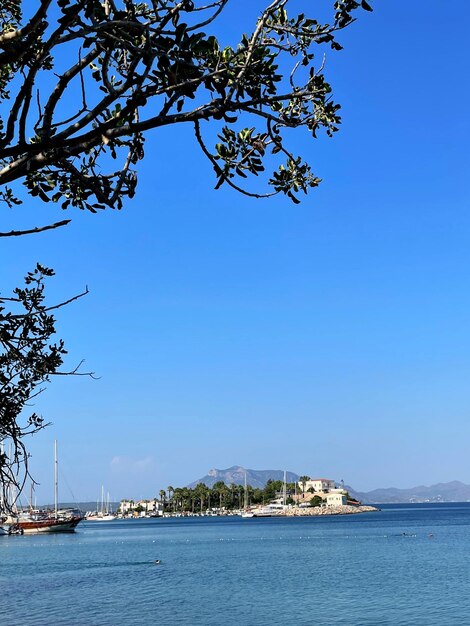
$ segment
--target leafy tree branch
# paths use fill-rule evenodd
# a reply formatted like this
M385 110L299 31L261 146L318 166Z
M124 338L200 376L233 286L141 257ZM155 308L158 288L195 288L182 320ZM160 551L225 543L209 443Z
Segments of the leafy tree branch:
M2 500L12 506L11 492L19 494L29 474L28 467L28 456L24 441L25 437L37 432L46 426L44 419L35 412L25 415L25 407L44 390L44 386L55 375L93 375L79 370L80 365L71 371L63 372L61 368L66 351L62 340L52 342L55 332L55 319L52 312L86 295L89 289L65 301L49 306L45 303L45 280L54 275L53 271L38 264L36 268L25 277L24 286L16 288L12 296L8 297L0 294L0 445L0 488L4 491ZM3 442L6 442L8 449L3 449Z
M274 0L261 12L251 34L243 34L237 46L226 46L204 30L222 18L231 0L217 0L207 4L191 0L155 0L151 2L84 0L43 0L29 20L22 25L21 1L10 0L0 13L0 66L0 101L10 100L9 112L2 114L0 122L0 186L21 180L30 194L44 200L94 211L107 207L121 208L124 197L134 196L137 180L135 165L144 155L145 134L148 130L186 122L195 126L197 141L216 173L216 186L227 184L260 198L281 193L293 200L321 181L304 161L286 147L284 130L303 127L313 138L322 128L330 137L340 126L339 105L332 102L332 90L324 75L324 45L339 51L338 33L353 22L357 9L371 10L366 1L338 0L332 4L331 23L321 23L309 16L288 14L289 0ZM252 192L245 187L247 177L265 175L266 193ZM203 136L208 121L211 129L219 125L219 143L211 149ZM62 104L69 94L74 94L75 109ZM11 194L3 198L9 205L18 200ZM119 164L110 168L113 159Z

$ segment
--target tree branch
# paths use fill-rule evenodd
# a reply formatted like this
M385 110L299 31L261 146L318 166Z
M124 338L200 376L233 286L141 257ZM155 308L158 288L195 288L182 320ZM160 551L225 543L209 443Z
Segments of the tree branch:
M47 11L52 1L53 0L42 0L39 8L35 14L30 20L27 25L22 28L6 32L0 35L0 48L4 48L13 42L17 39L25 37L36 30L42 21L47 16Z
M0 237L23 236L23 235L34 234L54 229L65 226L71 222L71 219L67 219L48 225L27 230L14 230L7 232L0 232Z

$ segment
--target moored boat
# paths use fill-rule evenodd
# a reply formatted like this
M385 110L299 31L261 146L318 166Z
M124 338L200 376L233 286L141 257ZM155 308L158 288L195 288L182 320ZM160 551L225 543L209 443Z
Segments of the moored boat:
M16 522L16 526L25 534L42 533L67 532L73 532L78 524L84 519L83 515L78 511L74 510L62 510L57 512L48 511L44 511L29 513L23 513L19 515Z
M244 481L244 508L241 513L241 517L244 518L250 518L254 517L254 515L253 511L249 509L249 497L247 483L247 479L246 472L245 470Z
M104 486L102 486L101 510L98 510L98 502L97 504L97 510L93 511L87 512L85 516L86 521L92 521L107 522L112 521L116 519L116 515L111 511L109 493L108 494L106 502L104 496Z
M88 512L85 517L86 522L87 521L102 521L100 522L112 521L116 519L116 516L113 514L101 514L101 512L95 512L97 511L93 512Z
M12 517L10 521L14 528L18 529L20 533L29 534L67 532L74 532L75 528L84 518L83 514L77 509L58 509L58 466L57 441L55 441L54 448L55 455L54 462L55 475L54 486L54 510L32 510L32 502L30 511L20 511L16 516Z
M265 505L248 508L248 495L246 483L246 473L245 476L245 507L241 514L241 518L264 517L273 517L286 515L286 511L290 508L287 504L287 488L286 471L284 471L283 491L282 500L278 500Z
M281 504L273 503L253 509L253 517L271 517L283 515L286 507Z

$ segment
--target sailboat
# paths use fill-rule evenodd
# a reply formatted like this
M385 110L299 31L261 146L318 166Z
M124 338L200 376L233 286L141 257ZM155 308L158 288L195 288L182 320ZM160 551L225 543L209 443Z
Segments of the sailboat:
M98 504L97 506L97 510L92 512L87 512L85 517L86 521L112 521L116 519L116 515L114 515L110 509L110 500L108 492L106 503L104 496L104 486L102 486L101 510L98 510Z
M49 533L54 532L73 532L78 524L83 520L83 516L80 511L73 509L58 509L58 465L57 442L56 440L54 445L55 455L54 471L55 469L54 507L54 511L36 511L32 509L28 512L20 512L15 519L10 520L19 531L26 534L41 533L45 532Z
M0 536L4 535L8 535L9 526L5 523L7 518L4 514L5 507L4 506L4 495L3 484L0 483ZM3 451L3 444L0 444L0 455Z
M241 513L241 517L244 518L250 518L254 517L254 513L248 509L248 492L247 481L246 472L245 470L244 479L244 509Z
M242 513L242 517L273 517L285 515L285 512L287 508L287 475L285 470L284 472L283 488L282 497L282 502L277 501L261 506L252 509L251 511Z

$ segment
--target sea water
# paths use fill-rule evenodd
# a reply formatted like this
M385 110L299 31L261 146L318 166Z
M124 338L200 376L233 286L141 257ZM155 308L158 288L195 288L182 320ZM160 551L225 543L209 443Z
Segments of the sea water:
M470 504L431 505L388 506L378 513L326 517L242 519L238 517L137 520L128 520L105 523L81 523L74 534L0 537L0 626L133 626L154 624L195 626L282 625L470 626Z

